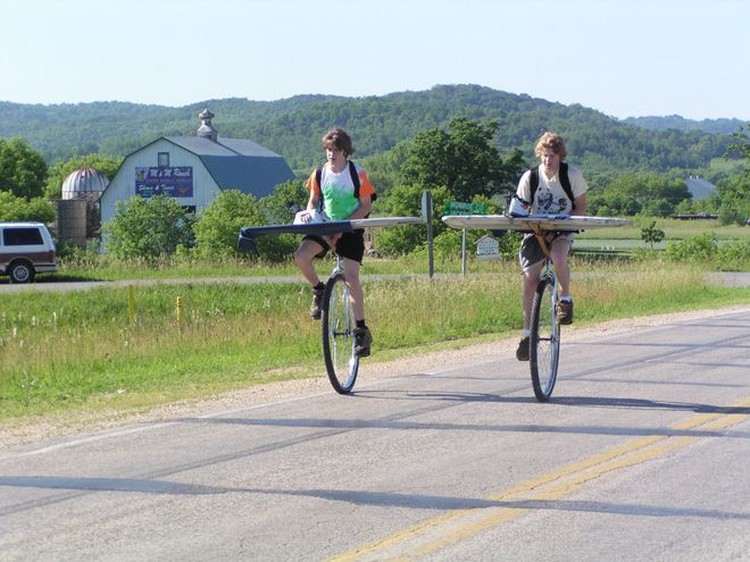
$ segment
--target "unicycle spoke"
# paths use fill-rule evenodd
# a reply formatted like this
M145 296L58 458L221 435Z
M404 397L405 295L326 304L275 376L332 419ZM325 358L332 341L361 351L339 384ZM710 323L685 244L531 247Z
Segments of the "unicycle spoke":
M324 358L329 379L332 385L337 392L344 394L351 392L356 380L359 363L359 359L355 352L355 340L354 336L355 324L348 288L344 279L343 273L336 273L328 280L324 297L322 311L322 329Z
M533 388L536 398L540 401L546 401L551 397L556 381L559 357L560 339L560 327L556 318L556 306L555 281L553 275L545 275L540 280L533 301L531 315L531 330L529 355L531 376Z

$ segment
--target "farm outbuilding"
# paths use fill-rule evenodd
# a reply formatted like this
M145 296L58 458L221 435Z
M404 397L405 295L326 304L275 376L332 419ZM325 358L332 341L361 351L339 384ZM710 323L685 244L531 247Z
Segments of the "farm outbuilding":
M86 248L87 240L98 236L100 224L100 201L101 195L107 188L109 181L105 174L89 166L85 166L71 172L64 180L62 186L62 199L57 202L57 218L55 228L59 242L70 242L81 248Z
M195 136L166 136L158 139L127 156L101 197L100 203L102 224L107 222L115 216L117 202L129 200L136 196L148 198L158 194L164 194L174 197L184 207L198 216L222 191L236 189L259 198L271 194L276 186L295 178L294 173L281 156L251 140L220 137L212 124L213 113L206 109L198 115L202 122Z
M694 201L705 199L714 195L717 193L717 187L710 182L700 177L691 175L686 180L687 187Z

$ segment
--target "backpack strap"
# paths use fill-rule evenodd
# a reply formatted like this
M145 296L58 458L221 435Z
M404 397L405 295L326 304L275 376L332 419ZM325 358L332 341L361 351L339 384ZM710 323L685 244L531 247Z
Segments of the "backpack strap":
M321 182L322 180L322 167L318 167L315 172L315 176L318 187L322 192ZM318 202L318 211L323 212L323 198L321 195Z
M560 162L560 167L559 174L561 183L564 190L571 202L572 210L575 210L575 200L572 189L568 174L568 164L564 162Z
M575 208L575 200L568 174L568 164L561 161L558 175L559 175L561 184L565 193L571 202L573 211ZM531 204L533 203L535 194L538 188L539 180L538 167L533 167L530 171Z
M530 198L529 205L533 204L534 198L535 198L535 194L538 188L539 182L539 178L538 169L539 168L535 167L530 169L530 191L531 195Z
M351 177L354 187L354 195L355 199L359 200L359 193L361 184L357 170L355 165L350 159L349 164L349 168Z

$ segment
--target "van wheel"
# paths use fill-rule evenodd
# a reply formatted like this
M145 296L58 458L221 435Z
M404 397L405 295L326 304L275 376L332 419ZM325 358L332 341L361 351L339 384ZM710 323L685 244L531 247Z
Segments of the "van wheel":
M16 284L23 284L32 282L34 278L35 272L33 268L29 263L23 262L14 262L9 268L10 282Z

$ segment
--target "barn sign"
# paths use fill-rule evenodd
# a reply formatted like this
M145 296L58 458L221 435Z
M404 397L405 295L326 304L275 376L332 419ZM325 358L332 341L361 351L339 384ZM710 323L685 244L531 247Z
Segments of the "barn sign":
M135 167L135 194L144 198L149 198L153 196L163 194L168 196L181 198L193 196L193 166L180 166L178 167Z

